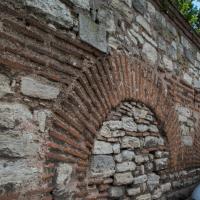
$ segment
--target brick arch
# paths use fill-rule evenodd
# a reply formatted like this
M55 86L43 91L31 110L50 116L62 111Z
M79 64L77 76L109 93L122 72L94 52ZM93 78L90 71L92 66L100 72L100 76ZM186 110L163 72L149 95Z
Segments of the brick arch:
M164 88L161 83L157 75L154 71L148 64L137 59L124 54L117 54L107 57L98 59L95 65L88 63L81 74L73 81L68 94L60 103L63 109L53 108L55 115L52 129L50 132L50 142L48 143L49 151L47 155L47 159L54 162L52 171L57 167L57 161L65 163L72 163L74 168L74 175L77 179L76 188L78 188L76 195L77 198L86 196L84 179L88 164L89 159L93 145L93 142L99 128L106 118L109 112L123 101L128 100L140 101L152 109L155 113L168 139L170 154L170 166L172 170L177 170L184 167L184 159L181 148L180 150L181 145L179 125L173 103L170 99L166 97Z

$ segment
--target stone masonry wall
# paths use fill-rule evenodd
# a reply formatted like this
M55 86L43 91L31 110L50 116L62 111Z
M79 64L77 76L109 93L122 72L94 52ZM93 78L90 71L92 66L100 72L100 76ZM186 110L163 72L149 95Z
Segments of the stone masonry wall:
M154 0L107 0L6 0L0 2L0 200L50 200L135 199L139 200L144 199L186 199L200 179L200 134L200 41L199 36L195 34L173 6L168 1Z

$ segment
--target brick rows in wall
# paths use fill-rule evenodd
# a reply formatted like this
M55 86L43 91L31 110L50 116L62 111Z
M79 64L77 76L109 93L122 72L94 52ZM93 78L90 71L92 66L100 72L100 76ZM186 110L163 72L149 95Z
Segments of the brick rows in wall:
M158 75L153 73L147 63L143 63L139 60L122 54L115 54L105 59L96 59L101 54L83 43L70 41L67 37L52 30L45 25L25 16L7 8L0 6L1 12L0 17L2 24L0 31L0 49L1 53L0 58L0 63L14 72L19 71L24 75L33 74L43 76L50 80L60 83L63 90L57 102L51 108L54 113L52 121L52 127L49 133L49 140L47 144L49 151L46 155L47 161L45 168L47 168L46 172L43 176L45 184L50 186L35 192L36 193L49 193L52 189L52 178L55 177L55 170L58 163L75 163L77 177L79 181L79 192L76 194L78 198L84 197L85 193L83 184L90 154L97 131L112 108L117 106L121 101L133 99L144 103L154 110L163 127L168 137L171 156L171 168L177 170L190 166L191 167L199 166L199 139L196 135L195 143L193 148L182 148L179 133L179 123L171 99L172 96L176 102L185 100L194 109L199 111L199 93L184 85L175 78L166 78L168 85L170 97L166 97L166 94L159 79L157 79ZM51 195L43 198L45 199L51 199ZM7 195L9 200L14 198ZM184 95L186 90L188 95Z

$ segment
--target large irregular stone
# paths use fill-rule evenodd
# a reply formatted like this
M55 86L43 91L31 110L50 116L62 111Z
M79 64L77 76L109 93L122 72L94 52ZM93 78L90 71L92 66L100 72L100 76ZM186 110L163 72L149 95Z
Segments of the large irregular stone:
M124 185L132 183L134 179L132 173L130 172L127 172L123 173L118 173L114 174L114 184L117 185Z
M106 138L111 138L112 136L112 134L109 128L105 123L101 128L99 132L101 136L105 137Z
M171 190L171 183L166 183L161 185L161 191L164 192L162 193L167 192Z
M17 158L21 158L33 155L37 156L39 149L39 143L35 141L38 140L38 139L34 133L23 133L20 131L10 131L1 132L0 135L0 155L4 157Z
M162 197L162 192L160 188L156 188L158 189L155 189L152 195L152 199L154 200L155 199L160 199L161 195Z
M137 130L137 125L133 120L133 118L129 117L122 117L123 129L126 131L132 131L136 132Z
M158 133L159 132L158 127L154 125L150 125L149 128L150 133L151 132Z
M151 200L151 194L146 194L138 196L137 195L136 200Z
M127 189L128 196L134 196L140 193L141 191L140 187L136 187L138 188L133 188Z
M93 151L93 154L112 154L113 152L113 147L110 143L102 141L95 140Z
M156 137L152 136L147 136L146 138L145 136L144 147L155 147L159 145L163 145L164 144L164 140L161 138Z
M147 180L147 175L140 175L142 176L135 177L133 181L135 185L136 184L141 184L146 182Z
M42 132L44 132L46 127L46 121L47 117L50 117L51 115L51 111L47 110L35 110L34 112L34 116L33 114L34 119L37 123L39 127L39 130Z
M81 40L88 43L89 44L103 52L107 53L107 44L106 31L105 26L101 24L97 24L89 17L85 15L81 14L79 16L79 32Z
M124 128L123 127L122 122L120 121L115 120L117 121L113 120L112 120L104 123L108 125L108 127L112 130L116 130Z
M9 128L13 128L18 124L22 122L29 121L27 120L32 120L32 115L29 109L24 105L16 103L9 103L1 102L0 105L0 127Z
M147 162L149 160L148 156L144 155L139 155L135 156L135 162L138 164L142 164L140 163Z
M113 198L118 198L123 196L124 194L124 188L122 187L110 187L109 192L109 196Z
M118 154L120 153L120 144L118 143L114 144L113 145L113 153Z
M166 169L168 165L168 158L163 158L161 159L156 159L155 162L155 166L157 171L160 170Z
M0 160L0 186L8 184L12 184L16 186L17 187L25 185L27 186L31 184L31 187L34 188L38 187L39 176L40 172L38 168L34 167L33 167L23 159L18 159L20 160L12 161L4 160Z
M116 172L119 172L132 171L136 169L136 166L134 162L129 162L131 161L127 162L123 162L116 165Z
M157 60L158 56L157 54L157 50L150 44L149 43L145 43L143 46L142 52L146 55L147 59L152 63L150 64L155 64Z
M180 114L188 118L191 117L192 114L189 108L177 105L176 108L179 114Z
M101 176L105 177L113 175L115 172L115 163L112 156L104 155L97 155L92 157L90 169L93 176Z
M146 6L146 1L144 0L135 1L133 0L132 2L133 6L136 10L142 14L146 13L145 12Z
M122 157L123 161L129 161L133 160L134 156L135 158L135 153L133 151L126 150L122 151L121 155L122 153Z
M152 191L158 186L159 186L160 175L159 177L157 174L153 173L149 174L148 174L147 178L148 176L147 181L147 185L150 191Z
M89 10L90 8L90 0L68 0L71 2L76 6L78 7L82 7L81 8Z
M183 145L191 147L192 145L193 147L193 140L192 136L187 135L189 136L185 135L182 135L184 136L181 136L181 140Z
M100 8L98 11L98 18L100 22L105 24L106 31L109 33L114 33L116 31L115 18L113 12L111 10L103 8Z
M115 9L114 10L118 11L119 14L123 15L126 19L126 21L130 22L130 24L133 17L133 13L131 11L130 5L128 5L125 1L119 0L112 0L111 2L111 6Z
M173 71L173 63L168 57L164 55L163 60L165 67L168 71Z
M56 170L57 177L56 178L55 185L54 194L56 197L56 199L60 199L67 198L71 197L71 196L74 191L76 186L71 180L72 180L73 166L66 163L59 163Z
M70 28L73 24L73 19L70 11L69 8L66 7L65 4L58 0L50 0L46 1L42 0L19 0L26 6L32 8L32 11L33 9L35 13L40 13L45 14L47 18L60 24L65 25Z
M149 126L143 124L139 124L137 127L139 132L146 132L149 128Z
M21 90L22 94L32 97L48 100L57 98L60 92L60 89L53 84L53 83L42 77L37 77L25 76L27 77L22 77L21 84Z
M136 18L136 21L148 32L151 36L151 28L149 24L146 20L142 15L138 15Z
M7 94L11 94L12 92L10 86L10 81L8 77L2 74L0 74L0 98L1 98Z
M184 73L183 75L183 79L187 84L192 85L193 78L187 73Z
M140 148L140 142L139 138L136 137L126 136L122 138L122 143L121 144L122 148L130 148L131 149Z

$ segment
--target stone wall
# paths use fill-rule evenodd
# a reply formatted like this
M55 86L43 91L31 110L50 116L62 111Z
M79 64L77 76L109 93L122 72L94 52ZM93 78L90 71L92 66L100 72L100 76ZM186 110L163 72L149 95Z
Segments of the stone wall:
M0 189L0 200L27 199L39 200L90 199L108 199L112 198L121 199L186 199L195 185L199 181L200 151L200 138L199 134L200 122L200 65L199 36L192 31L184 20L170 4L164 5L162 1L100 0L7 0L0 3Z

